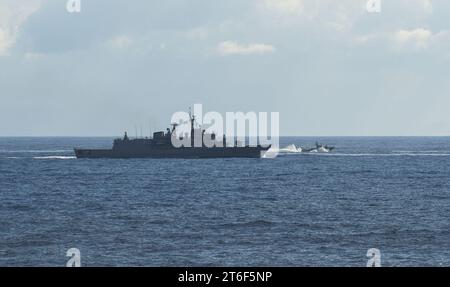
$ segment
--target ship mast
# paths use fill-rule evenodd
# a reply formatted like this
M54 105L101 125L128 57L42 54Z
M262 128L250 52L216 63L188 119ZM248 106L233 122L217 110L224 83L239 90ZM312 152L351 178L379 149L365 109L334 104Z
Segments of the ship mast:
M194 147L194 132L195 116L192 114L191 107L189 107L189 114L191 125L191 147Z

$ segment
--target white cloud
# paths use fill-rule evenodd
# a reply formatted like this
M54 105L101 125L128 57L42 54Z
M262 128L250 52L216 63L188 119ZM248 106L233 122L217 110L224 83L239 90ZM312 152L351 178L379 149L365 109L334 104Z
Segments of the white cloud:
M394 38L397 43L402 46L408 44L412 44L414 47L419 48L426 48L428 45L430 40L433 35L433 33L429 30L421 28L417 28L419 29L409 30L400 30L395 33Z
M39 9L40 5L40 0L31 1L23 0L2 0L0 4L0 56L7 55L9 50L14 44L17 38L21 25L25 22L28 17Z
M354 37L352 43L358 46L363 46L369 44L375 44L383 46L386 48L390 48L396 51L402 51L411 50L427 52L442 56L442 54L447 61L448 50L450 49L450 30L443 30L436 32L423 28L417 28L412 30L402 29L392 32L383 32L363 35Z
M280 25L285 27L289 26L303 28L309 25L313 25L315 30L324 28L340 32L350 31L354 24L363 16L367 16L365 9L365 0L277 0L260 0L259 5L260 11L265 20L273 23L273 25Z
M217 48L218 52L223 55L236 54L259 54L270 53L275 51L275 49L272 45L264 44L252 43L254 44L240 44L236 42L230 41L226 41L221 43L220 43Z
M432 1L430 0L403 0L403 5L408 8L407 9L414 14L430 15L433 14L433 8Z
M6 54L6 53L10 46L11 47L14 42L13 36L12 36L10 31L9 30L2 27L0 27L0 56Z
M264 0L264 7L270 10L273 10L282 13L287 14L291 14L296 15L301 14L304 10L304 5L303 0Z
M353 42L358 45L364 45L375 40L377 40L380 38L379 35L375 34L365 34L367 35L358 36L354 37Z
M393 15L408 15L403 20L401 25L421 25L423 21L430 18L433 14L433 10L438 8L433 7L433 0L398 0L394 1L382 0L382 10L380 14L372 15L366 11L366 6L367 0L266 0L257 0L256 2L264 21L276 25L289 26L302 28L308 25L313 25L315 30L323 28L330 29L339 32L351 32L355 30L359 30L356 25L368 23L372 25L371 21L377 17L390 17ZM383 26L394 25L399 24L398 20L390 21L392 24L383 20Z
M432 0L422 0L423 7L426 12L430 14L434 13L433 12L433 7L431 1Z

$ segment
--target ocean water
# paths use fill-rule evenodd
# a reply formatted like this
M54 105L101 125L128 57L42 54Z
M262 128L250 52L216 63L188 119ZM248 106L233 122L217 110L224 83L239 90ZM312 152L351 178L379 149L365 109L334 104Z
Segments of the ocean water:
M368 259L366 254L369 247L381 250L381 266L450 266L450 137L368 137L341 137L320 138L297 137L281 139L281 146L312 146L316 140L336 146L336 150L328 154L287 152L274 159L203 159L193 160L171 159L94 160L74 158L72 147L110 147L112 138L0 138L0 266L66 266L66 251L70 248L79 248L82 266L365 266Z

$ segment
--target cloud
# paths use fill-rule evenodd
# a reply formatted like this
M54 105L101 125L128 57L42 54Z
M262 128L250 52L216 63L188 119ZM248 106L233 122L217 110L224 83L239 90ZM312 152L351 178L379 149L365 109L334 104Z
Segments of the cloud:
M287 14L297 15L302 13L304 10L304 5L303 0L265 0L263 4L266 9L276 11L280 13Z
M19 0L2 0L0 7L0 56L7 55L10 48L15 44L18 34L20 30L20 26L25 22L28 17L39 9L40 5L40 0L33 1Z
M427 13L432 14L433 12L433 8L432 4L430 0L422 0L423 5L424 9Z
M260 0L258 7L260 13L266 22L271 22L272 26L295 27L301 29L307 29L316 31L320 29L342 32L350 31L357 21L367 14L365 9L364 0L342 0L338 1L334 0Z
M406 3L406 5L414 5L419 9L423 11L423 13L428 14L433 14L433 8L432 1L430 0L413 0L415 1L408 0Z
M251 44L240 44L236 42L230 41L224 41L219 44L217 48L218 52L223 55L236 54L242 54L240 55L249 54L260 54L271 53L275 51L275 49L272 45L255 43Z
M368 42L372 42L375 40L379 40L380 38L381 37L377 34L367 34L365 35L359 36L355 36L353 39L353 43L357 45L364 45L370 43Z
M374 45L373 44L399 52L407 51L426 52L430 55L433 54L440 57L444 56L445 60L448 60L448 51L450 48L450 30L443 30L436 32L423 28L408 29L401 29L391 32L384 32L368 34L357 36L352 39L352 43L358 46Z
M433 33L429 30L421 28L417 28L419 29L409 30L400 30L395 33L394 38L397 43L402 46L407 44L411 44L415 47L420 48L426 48L428 45L429 41L433 35Z
M8 49L11 47L14 42L14 38L9 30L2 27L0 27L0 56L4 55L6 54Z
M402 48L407 47L412 47L416 49L427 49L438 53L444 51L448 51L450 44L450 30L442 30L438 32L433 32L433 31L421 28L410 30L400 30L395 33L393 37L396 44Z

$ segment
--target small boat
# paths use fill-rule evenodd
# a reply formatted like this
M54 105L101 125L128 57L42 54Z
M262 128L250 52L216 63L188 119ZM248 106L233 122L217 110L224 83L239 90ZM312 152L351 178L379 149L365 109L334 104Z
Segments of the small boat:
M326 153L330 152L335 149L335 147L322 144L320 144L317 142L316 141L315 147L311 148L301 148L301 151L304 152L322 153Z

